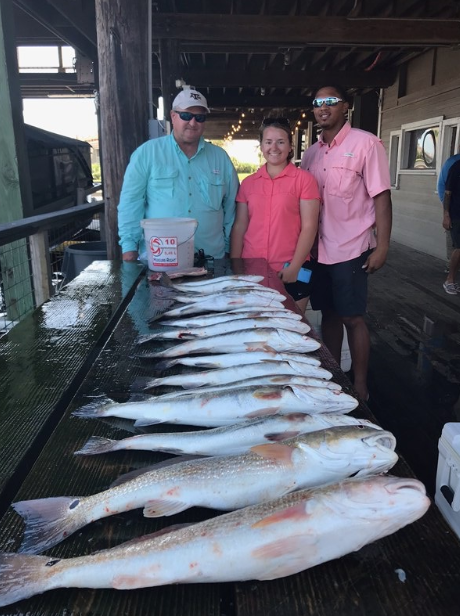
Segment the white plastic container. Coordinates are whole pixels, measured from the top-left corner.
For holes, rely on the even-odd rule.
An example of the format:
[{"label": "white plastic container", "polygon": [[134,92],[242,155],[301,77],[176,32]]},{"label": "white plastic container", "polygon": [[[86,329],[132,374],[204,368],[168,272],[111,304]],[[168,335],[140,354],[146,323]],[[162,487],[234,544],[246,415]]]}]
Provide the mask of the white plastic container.
[{"label": "white plastic container", "polygon": [[439,451],[436,483],[435,502],[446,520],[460,539],[460,423],[454,422],[444,424],[444,426],[438,446]]},{"label": "white plastic container", "polygon": [[143,229],[149,269],[155,271],[170,271],[193,267],[194,263],[194,237],[198,224],[197,220],[190,218],[157,218],[140,220]]}]

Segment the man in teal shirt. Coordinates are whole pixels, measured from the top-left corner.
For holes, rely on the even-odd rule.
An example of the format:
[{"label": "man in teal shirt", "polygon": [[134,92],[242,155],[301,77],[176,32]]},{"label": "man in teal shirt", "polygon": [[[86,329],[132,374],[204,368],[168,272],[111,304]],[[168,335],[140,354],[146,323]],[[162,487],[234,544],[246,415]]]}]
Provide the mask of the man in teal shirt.
[{"label": "man in teal shirt", "polygon": [[205,254],[217,258],[223,258],[229,251],[229,240],[235,212],[235,199],[238,188],[238,176],[229,157],[223,149],[204,140],[203,134],[209,109],[205,97],[195,90],[188,88],[180,92],[173,101],[171,116],[173,130],[170,135],[150,140],[137,148],[132,155],[125,174],[118,209],[118,227],[123,261],[137,261],[139,248],[143,246],[143,236],[140,221],[145,218],[170,218],[177,217],[194,218],[199,222],[194,241],[196,251],[202,249]]}]

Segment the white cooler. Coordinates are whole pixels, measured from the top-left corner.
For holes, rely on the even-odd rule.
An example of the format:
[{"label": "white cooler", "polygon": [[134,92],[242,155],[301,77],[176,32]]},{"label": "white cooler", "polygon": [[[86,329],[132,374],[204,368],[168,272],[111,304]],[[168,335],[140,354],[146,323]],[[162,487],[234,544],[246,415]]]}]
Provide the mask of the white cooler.
[{"label": "white cooler", "polygon": [[460,423],[454,422],[444,424],[438,447],[439,452],[436,482],[435,502],[446,520],[456,534],[460,539]]}]

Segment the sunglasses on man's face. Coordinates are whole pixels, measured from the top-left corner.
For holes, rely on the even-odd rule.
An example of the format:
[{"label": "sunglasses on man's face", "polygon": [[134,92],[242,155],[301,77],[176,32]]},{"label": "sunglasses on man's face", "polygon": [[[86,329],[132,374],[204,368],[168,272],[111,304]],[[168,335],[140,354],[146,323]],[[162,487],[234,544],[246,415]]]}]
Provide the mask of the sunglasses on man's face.
[{"label": "sunglasses on man's face", "polygon": [[336,97],[328,97],[324,98],[315,98],[312,103],[314,108],[320,108],[324,104],[329,107],[334,106],[335,106],[340,102],[344,102],[344,100],[340,98]]},{"label": "sunglasses on man's face", "polygon": [[282,126],[290,127],[290,122],[288,118],[282,117],[271,117],[269,118],[264,118],[262,122],[262,126],[264,127],[269,126],[274,124],[278,124]]},{"label": "sunglasses on man's face", "polygon": [[192,120],[193,118],[199,123],[203,123],[207,120],[207,115],[205,114],[195,114],[190,112],[180,111],[175,112],[178,114],[181,120],[188,122]]}]

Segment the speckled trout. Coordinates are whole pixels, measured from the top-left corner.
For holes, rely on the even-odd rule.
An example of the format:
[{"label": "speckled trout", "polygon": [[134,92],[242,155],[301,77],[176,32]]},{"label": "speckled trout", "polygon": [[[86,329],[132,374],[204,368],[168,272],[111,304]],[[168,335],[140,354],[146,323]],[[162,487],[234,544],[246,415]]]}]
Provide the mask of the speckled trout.
[{"label": "speckled trout", "polygon": [[361,476],[389,470],[398,460],[395,437],[389,432],[360,425],[330,428],[302,435],[274,444],[263,444],[252,447],[248,452],[237,455],[194,459],[147,471],[136,477],[92,496],[48,498],[14,503],[13,507],[25,519],[26,525],[20,552],[39,553],[55,545],[81,528],[96,520],[141,507],[145,517],[157,517],[173,515],[194,506],[201,506],[221,510],[232,510],[272,499],[297,489],[315,486],[354,476]]},{"label": "speckled trout", "polygon": [[416,479],[387,476],[375,476],[362,479],[353,479],[320,488],[301,490],[272,501],[215,517],[200,523],[177,529],[167,529],[92,555],[68,559],[58,559],[54,557],[13,554],[0,554],[0,605],[8,605],[55,588],[111,588],[120,590],[133,589],[180,583],[229,582],[253,580],[271,580],[291,575],[358,550],[365,545],[389,535],[422,517],[431,505],[423,484]]},{"label": "speckled trout", "polygon": [[116,440],[93,436],[86,443],[75,455],[92,455],[124,450],[144,450],[178,454],[213,456],[218,455],[236,455],[246,451],[255,445],[264,443],[277,442],[302,434],[336,426],[366,425],[375,429],[381,428],[367,420],[342,414],[328,413],[312,415],[300,413],[292,413],[284,415],[276,415],[248,420],[239,423],[217,428],[187,432],[140,434],[120,440]]},{"label": "speckled trout", "polygon": [[166,394],[137,401],[118,403],[108,399],[94,401],[74,411],[73,415],[85,418],[118,417],[135,420],[137,426],[159,423],[175,423],[205,427],[217,427],[234,423],[247,419],[279,413],[285,414],[290,412],[321,413],[330,412],[347,413],[358,406],[358,400],[340,390],[298,385],[251,386],[235,389],[214,390],[210,392],[197,391]]}]

